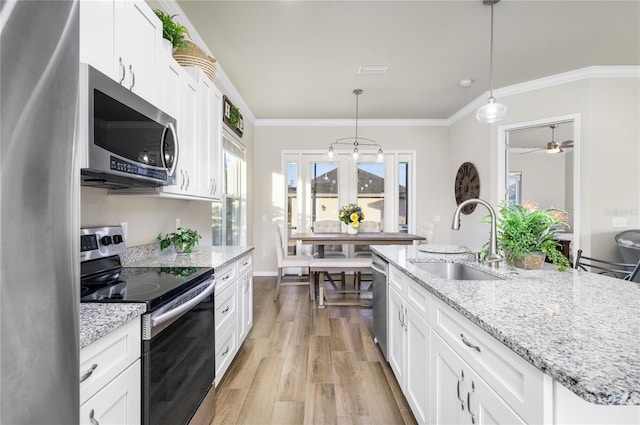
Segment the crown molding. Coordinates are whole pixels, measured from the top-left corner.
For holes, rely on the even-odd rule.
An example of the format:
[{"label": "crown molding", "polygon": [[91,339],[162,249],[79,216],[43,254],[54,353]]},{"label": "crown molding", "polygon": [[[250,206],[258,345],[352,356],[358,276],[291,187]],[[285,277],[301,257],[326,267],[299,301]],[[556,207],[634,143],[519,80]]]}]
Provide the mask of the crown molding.
[{"label": "crown molding", "polygon": [[[511,96],[578,81],[586,79],[613,78],[640,78],[640,66],[591,66],[583,68],[508,86],[494,90],[494,96],[497,100]],[[479,107],[485,104],[489,96],[489,92],[487,91],[473,101],[466,105],[447,119],[450,125],[456,122],[470,114],[475,112]]]},{"label": "crown molding", "polygon": [[[264,127],[351,127],[355,126],[355,119],[257,119],[254,124],[257,127],[261,126]],[[436,119],[358,119],[358,127],[423,127],[448,126],[448,120]]]}]

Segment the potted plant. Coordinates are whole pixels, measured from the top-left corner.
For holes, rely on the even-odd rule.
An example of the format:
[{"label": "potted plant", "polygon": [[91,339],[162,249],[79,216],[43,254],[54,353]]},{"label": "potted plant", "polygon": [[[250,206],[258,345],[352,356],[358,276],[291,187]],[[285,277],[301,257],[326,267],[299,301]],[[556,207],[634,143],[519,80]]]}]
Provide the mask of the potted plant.
[{"label": "potted plant", "polygon": [[504,202],[500,204],[497,220],[498,248],[504,252],[507,262],[521,268],[531,269],[542,268],[545,256],[562,271],[571,265],[568,260],[557,248],[558,244],[556,237],[556,231],[562,229],[568,229],[568,215],[565,211],[555,208],[540,209],[534,201],[526,201],[521,204],[516,204],[512,202]]},{"label": "potted plant", "polygon": [[171,42],[173,48],[182,47],[188,47],[185,38],[187,31],[185,27],[178,23],[173,21],[173,18],[178,15],[169,15],[158,9],[154,9],[155,14],[161,20],[163,27],[163,38]]},{"label": "potted plant", "polygon": [[177,252],[182,253],[191,253],[193,248],[202,237],[196,230],[179,227],[175,232],[169,233],[163,238],[161,232],[156,238],[160,243],[161,251],[167,248],[172,244],[174,245]]},{"label": "potted plant", "polygon": [[346,224],[347,224],[347,232],[351,234],[357,234],[360,222],[364,220],[365,216],[363,210],[358,205],[354,204],[349,204],[344,206],[339,212],[339,220]]}]

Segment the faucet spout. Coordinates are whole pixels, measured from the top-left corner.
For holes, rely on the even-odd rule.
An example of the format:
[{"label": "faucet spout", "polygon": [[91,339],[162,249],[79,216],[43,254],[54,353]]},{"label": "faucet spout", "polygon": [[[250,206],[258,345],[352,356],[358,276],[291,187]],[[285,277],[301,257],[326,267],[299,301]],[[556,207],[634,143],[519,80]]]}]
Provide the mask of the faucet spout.
[{"label": "faucet spout", "polygon": [[499,264],[497,264],[505,258],[498,254],[497,241],[497,222],[495,210],[493,208],[488,202],[477,198],[464,200],[461,204],[460,203],[454,213],[452,225],[452,230],[459,230],[460,226],[460,215],[463,208],[468,205],[473,204],[478,204],[482,205],[488,209],[490,216],[490,226],[491,226],[489,238],[489,252],[487,262],[490,267],[497,268]]}]

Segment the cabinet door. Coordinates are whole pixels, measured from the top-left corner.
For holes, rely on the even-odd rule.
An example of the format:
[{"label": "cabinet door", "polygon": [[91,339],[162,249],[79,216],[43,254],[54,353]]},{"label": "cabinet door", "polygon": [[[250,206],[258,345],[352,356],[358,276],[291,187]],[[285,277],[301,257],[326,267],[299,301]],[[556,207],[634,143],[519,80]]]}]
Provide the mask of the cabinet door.
[{"label": "cabinet door", "polygon": [[197,68],[198,92],[198,113],[199,117],[198,128],[198,146],[199,172],[198,177],[199,191],[199,195],[203,197],[212,197],[213,187],[213,183],[210,176],[210,156],[212,148],[212,123],[214,119],[212,110],[213,108],[213,82],[205,75],[203,71]]},{"label": "cabinet door", "polygon": [[177,128],[180,128],[180,121],[179,117],[180,109],[180,103],[182,95],[181,86],[181,73],[183,72],[180,65],[172,58],[166,58],[166,59],[163,65],[163,95],[162,110],[169,115],[177,120]]},{"label": "cabinet door", "polygon": [[209,163],[209,175],[212,185],[211,197],[215,199],[222,199],[224,190],[223,185],[223,168],[222,164],[223,152],[223,142],[222,131],[223,125],[222,118],[223,96],[219,89],[214,84],[212,87],[212,107],[210,116],[211,128],[210,150],[208,159]]},{"label": "cabinet door", "polygon": [[242,343],[248,334],[252,326],[253,320],[253,282],[252,269],[240,275],[238,290],[239,292],[238,297],[240,305],[239,308],[239,345]]},{"label": "cabinet door", "polygon": [[129,425],[141,423],[141,361],[138,360],[83,404],[80,406],[80,425],[92,425],[96,423],[103,425]]},{"label": "cabinet door", "polygon": [[122,16],[123,3],[111,0],[84,0],[79,3],[79,21],[80,61],[89,64],[104,74],[117,81],[123,76],[124,68],[118,67],[118,50],[115,36],[117,15]]},{"label": "cabinet door", "polygon": [[405,368],[404,364],[405,350],[405,329],[403,324],[404,316],[404,306],[403,299],[393,287],[389,287],[388,316],[388,361],[401,387],[403,388]]},{"label": "cabinet door", "polygon": [[162,36],[162,24],[151,8],[142,0],[128,0],[123,2],[125,7],[124,26],[117,25],[115,35],[125,60],[126,76],[125,86],[153,104],[158,104],[161,81],[160,71],[161,67],[160,57],[162,52],[161,44]]},{"label": "cabinet door", "polygon": [[432,331],[432,352],[431,361],[432,365],[431,384],[432,404],[430,410],[430,423],[439,424],[470,424],[470,416],[467,411],[466,392],[466,382],[470,379],[466,364],[456,354],[436,333]]},{"label": "cabinet door", "polygon": [[405,374],[406,379],[404,393],[414,415],[419,423],[428,423],[427,415],[429,411],[430,391],[429,385],[431,380],[429,356],[430,348],[431,328],[421,315],[410,306],[405,306],[406,340],[406,355],[405,359],[406,363]]},{"label": "cabinet door", "polygon": [[497,395],[472,369],[468,368],[470,381],[467,384],[467,390],[468,394],[467,399],[469,415],[472,417],[472,423],[477,425],[492,424],[526,424],[507,404],[504,400]]}]

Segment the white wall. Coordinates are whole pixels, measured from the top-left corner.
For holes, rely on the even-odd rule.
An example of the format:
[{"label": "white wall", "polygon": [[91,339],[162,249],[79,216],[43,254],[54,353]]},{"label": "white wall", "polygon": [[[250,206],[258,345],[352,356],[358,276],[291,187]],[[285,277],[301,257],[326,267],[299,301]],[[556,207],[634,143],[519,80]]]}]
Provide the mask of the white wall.
[{"label": "white wall", "polygon": [[[580,204],[580,247],[593,256],[612,259],[619,258],[613,236],[625,228],[612,228],[612,216],[624,216],[627,220],[627,228],[640,228],[640,180],[638,169],[640,158],[640,80],[636,78],[594,78],[577,81],[498,99],[508,107],[507,117],[498,125],[506,125],[574,114],[580,114],[579,138]],[[483,185],[480,196],[495,205],[498,201],[497,196],[498,124],[488,125],[479,123],[470,115],[451,125],[449,142],[453,151],[450,175],[464,160],[471,160],[478,167]],[[467,241],[480,242],[486,240],[486,226],[476,225],[473,221],[483,215],[478,209],[461,224],[461,230],[451,237],[452,242],[473,245]],[[485,182],[489,182],[490,188],[485,192]]]},{"label": "white wall", "polygon": [[[352,136],[354,131],[353,127],[323,127],[293,126],[283,127],[257,126],[254,130],[254,154],[253,179],[254,235],[253,244],[256,248],[254,256],[254,268],[257,273],[273,273],[276,269],[274,243],[271,231],[271,219],[282,217],[281,202],[284,186],[281,174],[281,150],[326,150],[331,142],[338,138]],[[453,185],[442,185],[443,177],[448,172],[449,152],[447,127],[359,127],[359,136],[376,140],[386,150],[415,150],[417,166],[416,171],[416,197],[417,207],[416,228],[420,229],[424,222],[433,221],[434,216],[440,216],[443,220],[438,226],[435,237],[436,242],[447,242],[452,211],[446,208],[447,200],[453,197]]]},{"label": "white wall", "polygon": [[565,153],[560,154],[550,154],[543,151],[523,155],[516,153],[509,153],[509,171],[517,171],[522,172],[521,182],[522,188],[522,200],[532,200],[538,203],[541,208],[546,208],[553,207],[562,209],[566,209],[565,204]]}]

